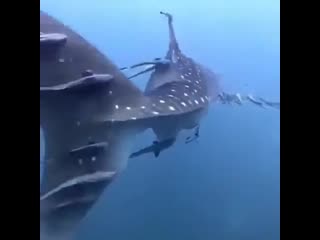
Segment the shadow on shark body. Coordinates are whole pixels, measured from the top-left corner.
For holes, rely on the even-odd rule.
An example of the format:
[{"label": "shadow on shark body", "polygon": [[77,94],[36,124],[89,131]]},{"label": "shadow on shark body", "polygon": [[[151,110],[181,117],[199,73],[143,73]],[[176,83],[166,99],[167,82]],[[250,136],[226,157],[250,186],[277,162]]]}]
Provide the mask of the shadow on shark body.
[{"label": "shadow on shark body", "polygon": [[268,101],[260,97],[244,96],[238,93],[234,94],[224,92],[220,85],[220,80],[218,76],[208,68],[185,55],[180,48],[176,38],[173,26],[173,18],[171,14],[163,12],[159,12],[168,18],[169,37],[169,48],[166,55],[163,59],[157,58],[153,61],[149,61],[122,68],[121,70],[125,70],[143,66],[148,66],[144,70],[128,77],[131,79],[149,72],[152,72],[144,92],[146,96],[150,97],[158,108],[169,108],[174,114],[164,120],[159,121],[153,124],[152,128],[157,138],[152,145],[131,154],[130,157],[133,158],[148,153],[153,153],[155,157],[159,156],[160,152],[171,147],[174,143],[180,131],[190,129],[195,129],[194,134],[186,139],[186,143],[190,143],[199,138],[200,134],[200,121],[206,114],[211,103],[218,102],[225,104],[230,104],[234,103],[241,105],[246,101],[254,104],[260,107],[270,107],[280,109],[280,103]]},{"label": "shadow on shark body", "polygon": [[40,188],[40,240],[64,240],[72,238],[77,226],[99,198],[106,188],[122,171],[126,166],[135,136],[175,113],[167,108],[161,110],[155,107],[155,98],[145,96],[110,60],[91,44],[71,29],[56,19],[44,12],[40,11],[40,125],[43,131],[45,146],[44,160],[42,164],[43,170]]}]

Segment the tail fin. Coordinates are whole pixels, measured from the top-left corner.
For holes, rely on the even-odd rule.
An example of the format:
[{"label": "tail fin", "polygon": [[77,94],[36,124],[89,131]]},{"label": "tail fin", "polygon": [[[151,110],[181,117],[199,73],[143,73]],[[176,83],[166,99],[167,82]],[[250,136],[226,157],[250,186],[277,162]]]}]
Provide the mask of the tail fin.
[{"label": "tail fin", "polygon": [[166,57],[168,59],[172,59],[176,54],[180,53],[180,50],[178,42],[176,38],[174,28],[172,23],[173,21],[173,16],[169,13],[161,11],[160,12],[160,13],[168,18],[169,36],[169,50]]}]

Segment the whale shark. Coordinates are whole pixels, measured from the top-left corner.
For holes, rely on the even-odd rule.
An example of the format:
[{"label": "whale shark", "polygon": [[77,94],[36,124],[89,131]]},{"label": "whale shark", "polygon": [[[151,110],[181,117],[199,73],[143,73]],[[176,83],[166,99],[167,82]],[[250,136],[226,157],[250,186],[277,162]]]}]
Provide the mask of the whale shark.
[{"label": "whale shark", "polygon": [[223,104],[236,104],[241,105],[246,101],[250,102],[258,106],[263,107],[267,106],[280,109],[280,103],[268,101],[263,98],[250,95],[245,96],[238,93],[233,94],[225,92],[221,86],[220,80],[219,76],[208,68],[183,53],[176,38],[173,23],[173,18],[172,14],[160,11],[160,14],[166,16],[168,21],[169,35],[169,48],[164,58],[156,58],[152,61],[147,61],[121,68],[122,71],[139,67],[146,66],[144,70],[127,77],[131,79],[152,71],[144,92],[146,96],[150,96],[156,98],[160,94],[159,102],[165,104],[170,103],[174,109],[179,109],[178,114],[173,115],[169,118],[160,121],[152,127],[157,139],[152,145],[131,154],[130,157],[133,158],[148,153],[153,153],[155,157],[159,156],[160,152],[171,147],[174,144],[179,132],[186,129],[194,129],[194,135],[187,138],[185,143],[189,143],[199,138],[200,134],[200,121],[205,116],[208,111],[209,105],[215,102],[219,102]]},{"label": "whale shark", "polygon": [[[176,114],[184,109],[170,102],[165,85],[163,90],[165,95],[161,95],[159,90],[156,96],[147,96],[128,79],[120,69],[91,43],[57,19],[45,12],[40,11],[40,125],[44,139],[44,159],[41,163],[42,169],[40,187],[40,239],[45,240],[66,240],[72,238],[78,225],[91,209],[107,187],[126,167],[135,136],[143,131]],[[169,105],[162,105],[161,96],[168,100]],[[169,86],[172,91],[175,86]]]},{"label": "whale shark", "polygon": [[124,73],[122,69],[118,67],[92,44],[69,27],[45,12],[40,11],[40,125],[45,143],[40,186],[40,240],[70,240],[82,220],[94,205],[107,187],[126,167],[135,136],[149,128],[153,130],[159,138],[150,147],[131,155],[132,158],[152,151],[157,156],[175,143],[178,133],[183,129],[195,129],[195,137],[199,136],[199,120],[206,114],[210,102],[219,100],[221,93],[217,77],[211,71],[182,54],[174,35],[171,16],[167,15],[171,26],[169,50],[165,59],[158,58],[136,66],[151,65],[143,72],[154,71],[144,92],[135,86]]},{"label": "whale shark", "polygon": [[[170,105],[171,109],[177,113],[152,125],[152,129],[158,139],[150,146],[131,154],[131,158],[139,156],[153,151],[155,157],[158,157],[161,151],[168,148],[174,144],[179,133],[183,130],[195,129],[194,137],[189,137],[186,142],[190,142],[199,137],[200,121],[207,113],[209,105],[218,100],[221,90],[219,78],[215,73],[193,59],[184,54],[180,47],[176,38],[173,26],[173,18],[171,14],[164,12],[159,13],[167,17],[169,30],[169,47],[164,59],[158,58],[153,61],[145,62],[131,66],[130,68],[139,67],[145,65],[151,65],[148,68],[130,77],[131,78],[136,77],[147,72],[152,71],[144,92],[145,95],[154,99],[158,97],[158,107]],[[126,68],[122,68],[124,71]]]},{"label": "whale shark", "polygon": [[[135,116],[143,113],[138,111],[136,107],[142,104],[142,94],[118,69],[111,61],[86,40],[56,19],[40,10],[40,125],[42,129],[45,143],[45,152],[40,190],[40,238],[44,240],[51,239],[68,239],[72,237],[75,228],[101,195],[103,191],[124,168],[128,157],[126,152],[131,142],[131,137],[139,131],[140,125],[134,121]],[[119,115],[117,109],[123,106],[123,110]],[[124,111],[125,107],[133,111]],[[112,123],[126,123],[116,125]]]}]

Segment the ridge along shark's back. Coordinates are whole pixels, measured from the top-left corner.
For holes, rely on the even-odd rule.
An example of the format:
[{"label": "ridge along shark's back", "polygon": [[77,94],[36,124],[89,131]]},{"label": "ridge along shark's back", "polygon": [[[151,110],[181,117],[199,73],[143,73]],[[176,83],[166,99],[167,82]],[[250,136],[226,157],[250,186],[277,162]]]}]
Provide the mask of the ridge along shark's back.
[{"label": "ridge along shark's back", "polygon": [[45,13],[40,11],[40,124],[42,128],[45,142],[45,158],[40,193],[41,240],[53,239],[58,240],[67,238],[98,199],[106,187],[126,166],[134,135],[152,126],[163,118],[170,116],[175,113],[169,108],[165,108],[160,112],[156,111],[154,107],[156,99],[147,97],[133,84],[125,76],[112,62],[91,44],[78,34],[57,20]]},{"label": "ridge along shark's back", "polygon": [[105,188],[126,165],[133,137],[138,133],[148,127],[148,117],[153,117],[152,113],[140,106],[148,106],[148,102],[139,89],[130,82],[112,62],[82,37],[60,22],[40,10],[40,124],[43,130],[45,145],[44,168],[40,190],[40,238],[44,240],[53,239],[57,240],[70,238],[77,226],[101,195]]}]

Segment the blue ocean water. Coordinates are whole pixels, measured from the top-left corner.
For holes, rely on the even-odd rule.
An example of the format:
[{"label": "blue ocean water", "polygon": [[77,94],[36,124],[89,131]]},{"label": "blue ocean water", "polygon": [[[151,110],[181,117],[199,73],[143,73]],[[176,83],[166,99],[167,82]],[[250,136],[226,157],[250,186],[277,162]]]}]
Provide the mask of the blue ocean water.
[{"label": "blue ocean water", "polygon": [[[217,104],[211,107],[209,114],[202,122],[200,137],[197,143],[185,145],[182,140],[172,148],[164,152],[156,160],[151,154],[130,161],[127,169],[108,189],[82,224],[77,235],[77,240],[136,240],[199,240],[280,240],[280,111],[269,109],[262,109],[252,105],[230,106]],[[221,75],[223,87],[230,92],[252,93],[273,100],[280,100],[280,0],[217,0],[213,1],[205,0],[188,1],[176,0],[92,0],[88,1],[70,0],[41,0],[41,9],[60,19],[86,37],[119,66],[127,66],[138,62],[164,56],[168,45],[168,32],[166,22],[158,12],[162,10],[173,14],[177,37],[184,52]],[[151,132],[138,137],[137,149],[150,144],[153,139]],[[143,77],[135,80],[136,84],[143,88],[148,78]]]}]

